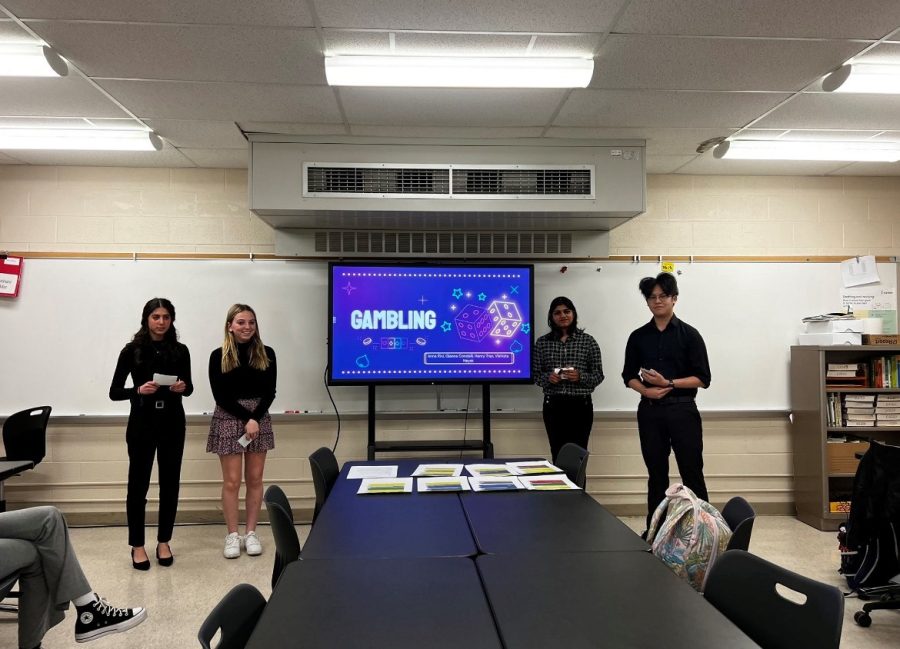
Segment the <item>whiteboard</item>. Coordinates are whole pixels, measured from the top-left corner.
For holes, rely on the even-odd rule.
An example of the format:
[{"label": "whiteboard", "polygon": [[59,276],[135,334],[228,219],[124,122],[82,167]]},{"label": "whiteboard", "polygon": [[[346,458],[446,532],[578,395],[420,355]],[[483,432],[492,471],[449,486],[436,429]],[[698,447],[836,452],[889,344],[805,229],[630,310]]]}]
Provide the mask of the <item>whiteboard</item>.
[{"label": "whiteboard", "polygon": [[[256,309],[263,341],[274,348],[279,361],[278,393],[271,411],[333,412],[324,381],[327,347],[327,262],[321,261],[279,260],[141,260],[25,259],[20,298],[0,300],[0,330],[3,338],[0,413],[5,414],[36,405],[52,405],[56,416],[128,414],[128,403],[108,400],[108,388],[119,352],[139,327],[142,305],[152,297],[168,297],[175,305],[180,338],[191,350],[195,393],[184,402],[189,415],[213,411],[214,404],[207,380],[208,354],[222,342],[226,309],[234,302],[246,302]],[[789,349],[802,329],[801,317],[839,309],[840,272],[838,263],[678,263],[680,295],[675,314],[702,332],[708,348],[712,373],[711,388],[700,392],[699,406],[708,410],[787,410]],[[648,321],[651,316],[636,286],[640,278],[658,273],[658,263],[569,263],[564,274],[559,263],[536,263],[536,336],[546,333],[546,311],[553,296],[566,295],[576,303],[580,324],[600,343],[606,379],[594,393],[595,411],[635,410],[637,397],[620,379],[628,333]],[[378,388],[378,412],[453,410],[480,407],[482,389],[458,386],[387,386]],[[540,391],[534,385],[492,386],[492,409],[534,411],[541,407]],[[341,413],[366,412],[366,387],[331,387],[332,395]],[[895,264],[878,264],[883,286],[896,286]]]}]

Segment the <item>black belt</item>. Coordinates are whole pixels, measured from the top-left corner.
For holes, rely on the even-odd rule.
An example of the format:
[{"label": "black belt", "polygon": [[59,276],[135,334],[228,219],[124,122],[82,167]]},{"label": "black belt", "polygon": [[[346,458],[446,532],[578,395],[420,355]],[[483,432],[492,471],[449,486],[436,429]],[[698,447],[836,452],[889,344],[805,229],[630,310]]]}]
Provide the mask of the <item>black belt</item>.
[{"label": "black belt", "polygon": [[641,401],[653,406],[662,406],[671,405],[677,403],[692,403],[695,401],[695,397],[686,396],[681,396],[677,397],[667,397],[660,399],[651,399],[642,397]]}]

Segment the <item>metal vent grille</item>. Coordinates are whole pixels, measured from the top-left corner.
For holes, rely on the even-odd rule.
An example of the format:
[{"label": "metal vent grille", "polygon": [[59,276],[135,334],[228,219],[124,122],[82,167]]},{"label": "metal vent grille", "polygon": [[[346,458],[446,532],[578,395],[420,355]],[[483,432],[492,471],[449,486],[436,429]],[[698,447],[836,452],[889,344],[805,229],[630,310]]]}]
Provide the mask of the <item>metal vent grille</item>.
[{"label": "metal vent grille", "polygon": [[354,197],[365,196],[386,198],[433,197],[472,199],[498,197],[515,198],[594,198],[594,165],[579,165],[546,167],[525,165],[474,166],[429,164],[421,165],[405,165],[381,163],[306,163],[304,167],[305,179],[304,195],[312,197]]},{"label": "metal vent grille", "polygon": [[592,195],[591,169],[513,169],[453,169],[453,194],[544,196],[574,196],[583,197]]},{"label": "metal vent grille", "polygon": [[342,166],[327,167],[309,166],[307,170],[307,192],[313,194],[432,194],[445,195],[449,194],[450,178],[450,170],[437,168],[346,167]]},{"label": "metal vent grille", "polygon": [[573,244],[572,232],[476,233],[442,232],[433,233],[381,231],[361,232],[337,231],[318,231],[313,235],[315,253],[331,254],[448,255],[481,256],[490,255],[523,256],[572,254]]}]

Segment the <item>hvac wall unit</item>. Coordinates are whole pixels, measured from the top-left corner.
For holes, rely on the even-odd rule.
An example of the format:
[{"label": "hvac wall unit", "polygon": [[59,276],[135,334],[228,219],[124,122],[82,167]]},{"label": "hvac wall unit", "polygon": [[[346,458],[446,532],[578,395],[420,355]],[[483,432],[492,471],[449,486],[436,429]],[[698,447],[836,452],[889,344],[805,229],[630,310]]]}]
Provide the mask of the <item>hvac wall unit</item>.
[{"label": "hvac wall unit", "polygon": [[283,141],[285,137],[258,135],[251,135],[250,209],[276,229],[276,253],[285,255],[362,256],[442,255],[491,256],[601,256],[608,253],[608,230],[645,211],[644,141],[626,141],[583,144],[556,140],[541,143],[513,141],[494,144],[383,142]]}]

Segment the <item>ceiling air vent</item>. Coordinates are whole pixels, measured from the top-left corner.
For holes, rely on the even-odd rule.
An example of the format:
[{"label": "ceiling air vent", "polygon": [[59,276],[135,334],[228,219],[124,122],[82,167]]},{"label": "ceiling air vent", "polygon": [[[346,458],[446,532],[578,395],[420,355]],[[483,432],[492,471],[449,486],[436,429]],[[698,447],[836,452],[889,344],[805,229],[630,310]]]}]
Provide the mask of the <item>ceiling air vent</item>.
[{"label": "ceiling air vent", "polygon": [[450,170],[446,168],[435,168],[420,165],[388,166],[381,164],[309,163],[305,165],[305,196],[400,196],[404,195],[421,196],[445,196],[450,194]]}]

